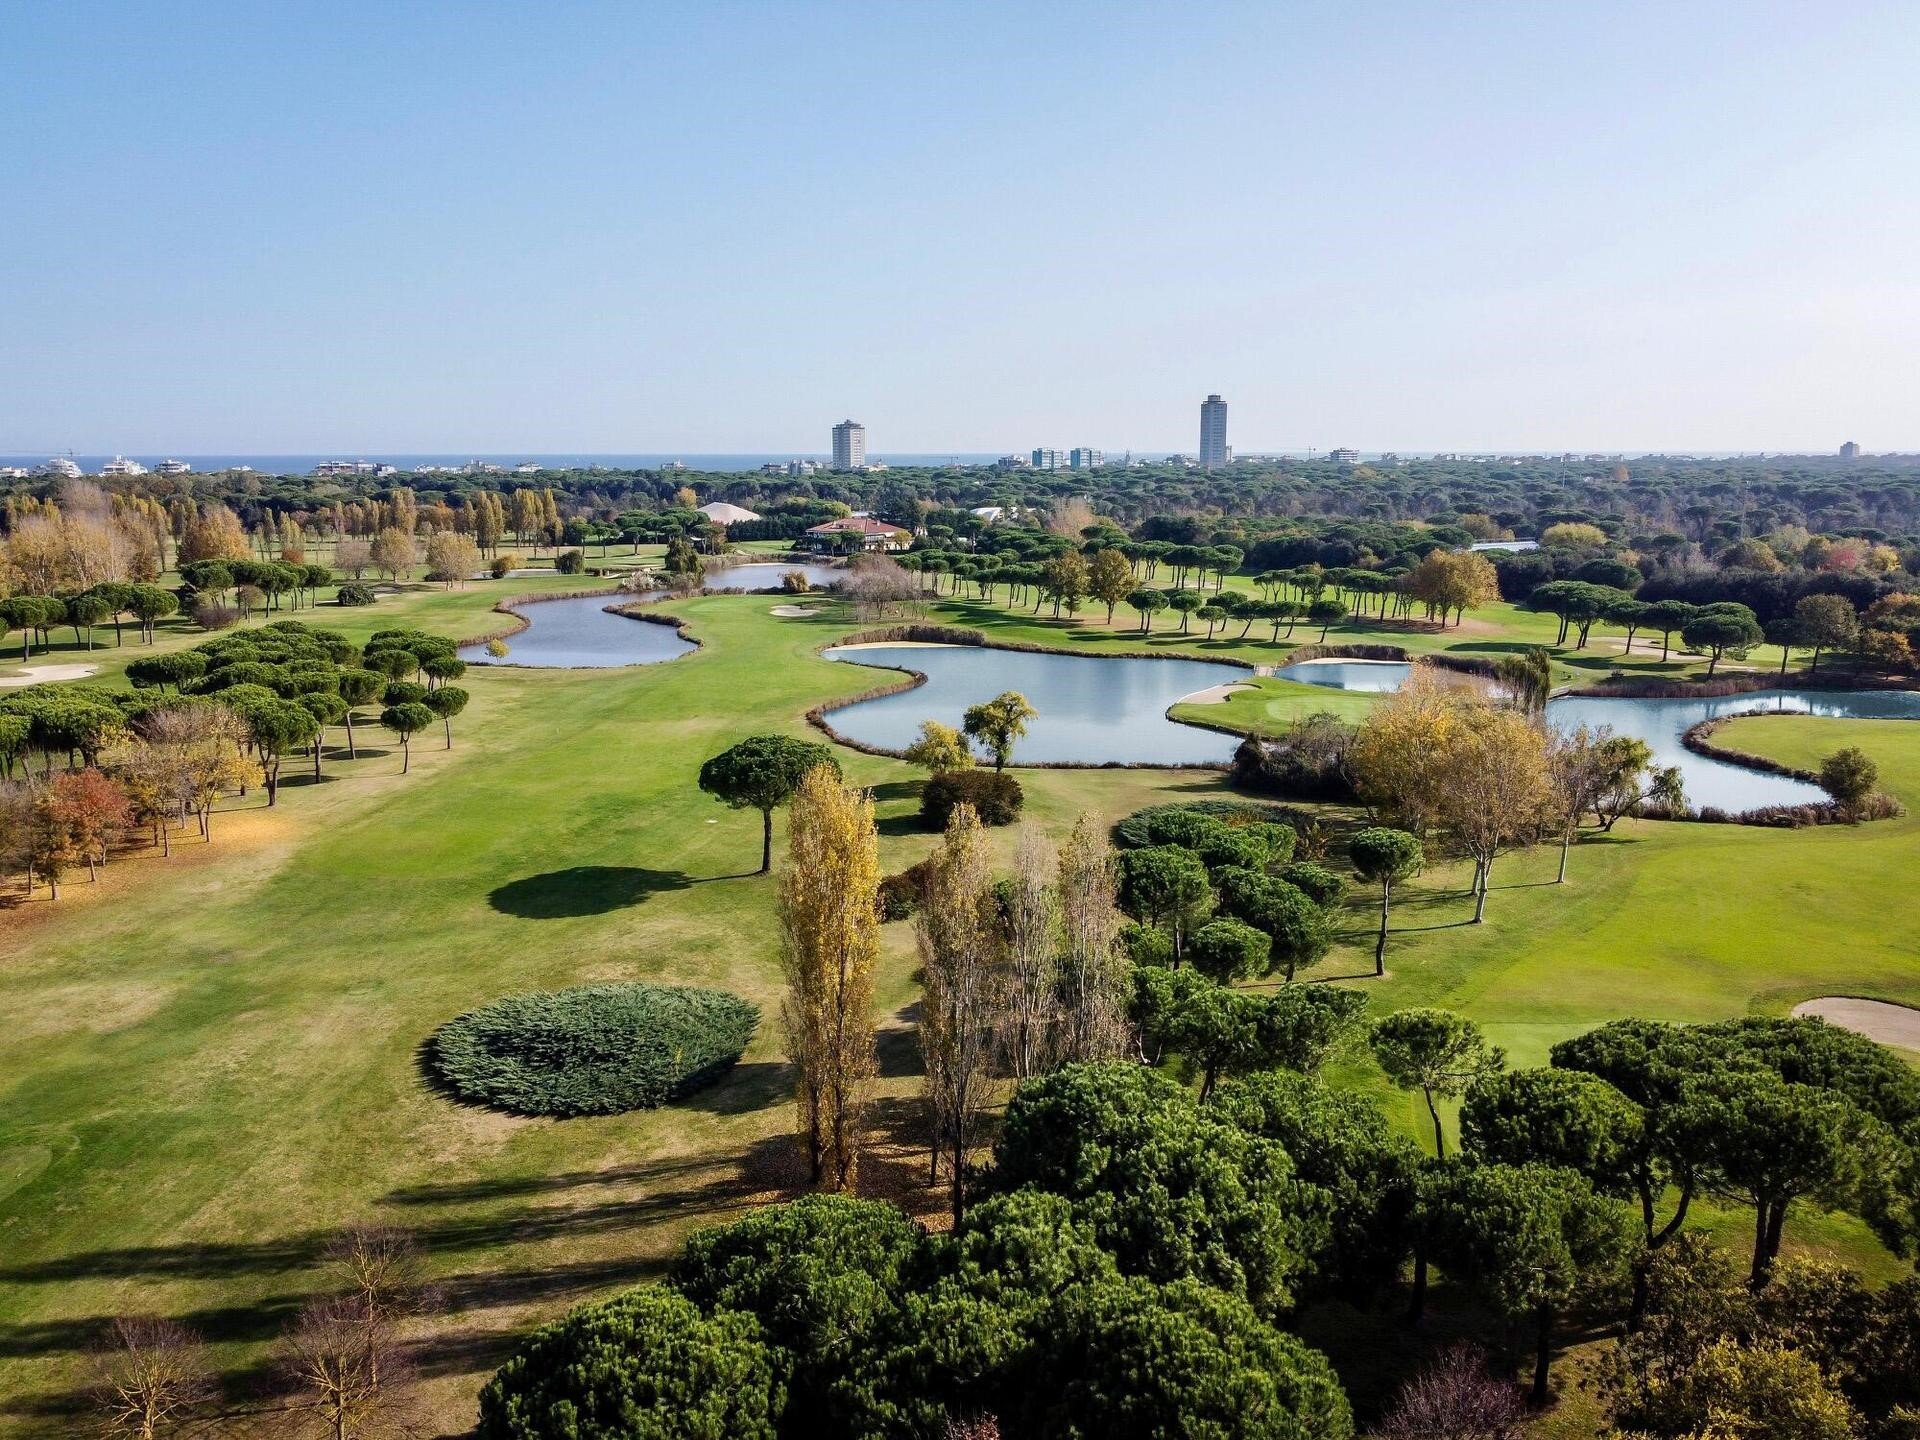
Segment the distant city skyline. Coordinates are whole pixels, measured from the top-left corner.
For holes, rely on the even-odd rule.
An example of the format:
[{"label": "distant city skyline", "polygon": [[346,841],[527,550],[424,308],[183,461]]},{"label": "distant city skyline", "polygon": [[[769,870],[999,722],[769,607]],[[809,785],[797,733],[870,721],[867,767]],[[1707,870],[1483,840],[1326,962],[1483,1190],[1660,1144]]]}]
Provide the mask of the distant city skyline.
[{"label": "distant city skyline", "polygon": [[[545,7],[344,1],[318,8],[91,1],[8,9],[8,61],[53,103],[14,107],[0,179],[16,223],[0,259],[0,452],[313,453],[332,450],[813,453],[835,414],[864,416],[877,454],[1071,447],[1191,452],[1199,396],[1229,396],[1237,451],[1354,445],[1365,451],[1796,451],[1920,449],[1912,380],[1920,301],[1920,188],[1900,181],[1920,143],[1910,64],[1920,45],[1920,8],[1856,0],[1732,7],[1719,0],[1625,0],[1608,6],[1369,6],[948,3],[638,7],[600,0]],[[832,105],[801,103],[821,76],[841,77]]]}]

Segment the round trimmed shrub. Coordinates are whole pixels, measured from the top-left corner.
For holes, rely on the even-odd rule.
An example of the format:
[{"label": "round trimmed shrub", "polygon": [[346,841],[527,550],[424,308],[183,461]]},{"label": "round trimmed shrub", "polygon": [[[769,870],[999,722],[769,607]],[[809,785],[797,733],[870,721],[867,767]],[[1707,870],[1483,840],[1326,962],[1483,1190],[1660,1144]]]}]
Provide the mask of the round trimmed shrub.
[{"label": "round trimmed shrub", "polygon": [[963,802],[972,805],[984,826],[1001,826],[1014,823],[1024,803],[1024,793],[1016,779],[1001,772],[976,769],[944,772],[932,776],[923,786],[920,811],[923,822],[932,830],[944,831],[955,808]]},{"label": "round trimmed shrub", "polygon": [[362,582],[351,581],[342,584],[338,587],[335,598],[335,604],[345,607],[357,607],[373,605],[377,599],[372,587]]},{"label": "round trimmed shrub", "polygon": [[449,1021],[432,1039],[431,1071],[460,1099],[522,1115],[565,1116],[618,1113],[656,1107],[712,1083],[736,1062],[751,1038],[759,1017],[758,1007],[724,991],[632,983],[597,985],[508,997]]}]

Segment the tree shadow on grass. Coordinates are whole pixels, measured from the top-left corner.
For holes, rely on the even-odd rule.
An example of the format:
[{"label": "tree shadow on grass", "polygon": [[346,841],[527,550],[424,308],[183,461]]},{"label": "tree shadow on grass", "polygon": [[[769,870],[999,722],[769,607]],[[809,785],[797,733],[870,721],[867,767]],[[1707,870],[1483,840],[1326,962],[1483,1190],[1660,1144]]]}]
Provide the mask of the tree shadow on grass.
[{"label": "tree shadow on grass", "polygon": [[723,1115],[737,1115],[763,1110],[792,1099],[794,1068],[782,1061],[736,1063],[720,1080],[663,1108],[690,1110]]},{"label": "tree shadow on grass", "polygon": [[501,913],[529,919],[567,918],[603,914],[637,904],[659,892],[684,890],[694,883],[685,873],[626,866],[579,866],[525,877],[495,888],[488,896],[490,905]]},{"label": "tree shadow on grass", "polygon": [[[404,1229],[425,1251],[447,1266],[434,1285],[442,1308],[403,1341],[418,1372],[428,1379],[496,1368],[523,1338],[515,1312],[531,1305],[554,1308],[662,1276],[666,1260],[621,1243],[656,1226],[731,1219],[769,1200],[789,1198],[806,1186],[804,1160],[791,1134],[756,1139],[733,1157],[669,1157],[601,1170],[422,1186],[389,1192],[381,1203],[405,1205]],[[105,1249],[3,1268],[0,1278],[23,1284],[64,1284],[87,1276],[148,1280],[227,1279],[242,1275],[285,1274],[292,1283],[249,1303],[172,1310],[171,1317],[218,1343],[264,1342],[281,1333],[306,1300],[329,1284],[322,1257],[339,1231],[318,1227],[267,1240]],[[106,1313],[0,1324],[0,1359],[78,1354],[96,1347],[114,1317]],[[84,1414],[92,1406],[91,1392],[79,1388],[18,1394],[0,1402],[0,1415],[36,1417],[44,1423]],[[221,1373],[229,1419],[271,1399],[276,1378],[270,1361]],[[515,1265],[505,1248],[556,1244],[585,1245],[622,1252]],[[467,1205],[516,1200],[527,1202],[502,1210],[464,1211]]]}]

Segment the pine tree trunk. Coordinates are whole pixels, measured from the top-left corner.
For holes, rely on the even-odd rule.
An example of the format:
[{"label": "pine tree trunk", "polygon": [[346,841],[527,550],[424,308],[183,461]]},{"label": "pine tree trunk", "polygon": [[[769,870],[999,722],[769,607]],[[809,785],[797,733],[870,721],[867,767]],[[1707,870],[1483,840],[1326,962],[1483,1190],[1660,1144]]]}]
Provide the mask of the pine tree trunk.
[{"label": "pine tree trunk", "polygon": [[1384,976],[1384,954],[1387,941],[1390,901],[1390,881],[1383,881],[1381,900],[1380,925],[1376,944],[1375,967],[1375,976]]},{"label": "pine tree trunk", "polygon": [[1545,1406],[1549,1397],[1548,1380],[1551,1357],[1552,1309],[1544,1305],[1539,1308],[1536,1319],[1536,1357],[1530,1397],[1531,1404],[1537,1409]]}]

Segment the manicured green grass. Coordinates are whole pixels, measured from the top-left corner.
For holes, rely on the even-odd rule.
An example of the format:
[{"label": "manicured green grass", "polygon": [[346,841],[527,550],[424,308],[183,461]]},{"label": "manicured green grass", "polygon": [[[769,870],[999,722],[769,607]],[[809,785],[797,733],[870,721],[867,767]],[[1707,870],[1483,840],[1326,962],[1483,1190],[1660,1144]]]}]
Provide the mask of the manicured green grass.
[{"label": "manicured green grass", "polygon": [[[161,1311],[205,1329],[233,1368],[263,1364],[273,1337],[319,1280],[317,1251],[336,1226],[366,1218],[412,1227],[446,1283],[451,1315],[420,1325],[428,1396],[447,1431],[471,1423],[473,1392],[523,1328],[577,1301],[653,1275],[689,1229],[776,1197],[799,1179],[776,1015],[780,990],[771,881],[757,876],[758,815],[723,809],[694,786],[701,759],[755,730],[802,734],[808,706],[867,688],[872,677],[812,653],[858,623],[844,612],[780,621],[768,596],[674,601],[704,648],[668,664],[613,671],[474,670],[451,753],[422,742],[407,778],[383,740],[321,785],[289,783],[272,813],[252,797],[215,819],[215,844],[114,860],[104,881],[0,912],[0,1348],[0,1434],[58,1434],[69,1422],[50,1412],[82,1378],[81,1352],[116,1311]],[[1521,1063],[1539,1062],[1553,1040],[1622,1013],[1688,1020],[1784,1008],[1831,990],[1920,1002],[1910,943],[1920,924],[1910,871],[1915,820],[1851,829],[1786,832],[1631,823],[1577,848],[1569,885],[1556,888],[1545,852],[1501,862],[1486,926],[1469,927],[1464,870],[1443,865],[1403,892],[1385,981],[1362,980],[1378,1010],[1429,1002],[1475,1014]],[[421,1081],[415,1050],[438,1024],[508,992],[618,980],[718,986],[760,1004],[766,1017],[740,1065],[715,1088],[656,1112],[561,1121],[516,1120],[448,1103]],[[874,1191],[920,1199],[924,1159],[909,1011],[916,994],[911,934],[892,925],[876,997],[883,1029],[877,1150],[864,1169]],[[1203,773],[1022,771],[1030,816],[1057,834],[1088,809],[1112,820],[1146,803],[1223,793]],[[299,618],[358,634],[400,623],[465,637],[490,628],[493,599],[531,587],[514,581],[399,595],[369,610],[300,611]],[[932,841],[915,827],[917,774],[899,762],[842,752],[849,776],[877,788],[886,871],[924,856]],[[945,604],[937,616],[1011,637],[1104,651],[1142,648],[1135,636]],[[1855,1224],[1795,1215],[1789,1238],[1885,1268],[1890,1263]],[[1920,725],[1870,743],[1893,788],[1920,804]],[[1314,979],[1370,970],[1369,907],[1356,894],[1339,946]],[[1222,654],[1161,631],[1149,649]],[[1420,1134],[1419,1100],[1394,1095],[1394,1112]],[[1728,742],[1758,748],[1744,721]],[[993,837],[1005,865],[1013,834]]]},{"label": "manicured green grass", "polygon": [[1178,704],[1169,712],[1175,720],[1268,735],[1277,734],[1309,715],[1329,713],[1350,724],[1361,720],[1376,701],[1374,696],[1265,676],[1251,677],[1245,682],[1250,688],[1232,693],[1219,704]]}]

